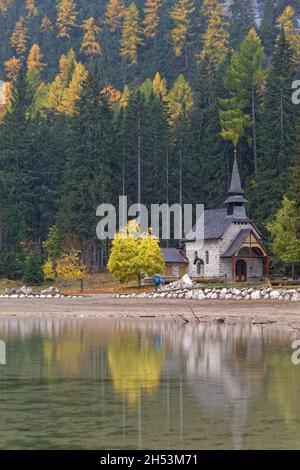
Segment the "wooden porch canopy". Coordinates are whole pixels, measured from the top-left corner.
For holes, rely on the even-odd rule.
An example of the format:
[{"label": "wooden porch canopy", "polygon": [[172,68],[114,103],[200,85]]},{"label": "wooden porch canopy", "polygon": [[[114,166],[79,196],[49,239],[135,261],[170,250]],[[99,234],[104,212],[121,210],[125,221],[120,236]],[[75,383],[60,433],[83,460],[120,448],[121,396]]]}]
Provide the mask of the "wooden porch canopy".
[{"label": "wooden porch canopy", "polygon": [[240,259],[251,259],[256,258],[262,259],[266,261],[266,268],[265,277],[268,278],[269,276],[269,254],[268,252],[252,229],[248,228],[249,229],[242,229],[237,236],[230,246],[226,251],[221,257],[224,258],[232,258],[232,277],[235,278],[235,260]]}]

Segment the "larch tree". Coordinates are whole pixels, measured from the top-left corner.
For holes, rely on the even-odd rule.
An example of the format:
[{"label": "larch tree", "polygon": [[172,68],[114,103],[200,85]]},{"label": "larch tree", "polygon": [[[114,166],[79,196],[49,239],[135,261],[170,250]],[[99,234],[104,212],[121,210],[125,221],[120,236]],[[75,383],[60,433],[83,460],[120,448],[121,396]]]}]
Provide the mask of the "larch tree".
[{"label": "larch tree", "polygon": [[39,16],[39,11],[37,6],[35,0],[26,0],[25,7],[25,8],[27,12],[27,16],[30,18],[31,17],[35,17]]},{"label": "larch tree", "polygon": [[59,110],[63,112],[66,116],[74,116],[76,109],[76,105],[80,97],[84,81],[85,81],[88,75],[87,71],[82,63],[78,62],[75,67],[69,86],[65,89],[63,97],[61,106]]},{"label": "larch tree", "polygon": [[40,46],[37,44],[33,44],[29,52],[27,60],[27,67],[28,71],[30,71],[34,69],[39,71],[40,72],[45,68],[46,64],[43,63],[43,54],[42,54]]},{"label": "larch tree", "polygon": [[125,13],[125,9],[123,0],[108,0],[105,10],[105,18],[104,23],[108,25],[111,32],[114,33],[120,34],[121,26],[122,21]]},{"label": "larch tree", "polygon": [[21,16],[18,21],[17,21],[14,29],[10,39],[10,43],[12,47],[16,50],[18,56],[23,56],[26,50],[27,44],[27,37],[28,29],[26,25],[24,17]]},{"label": "larch tree", "polygon": [[143,25],[144,29],[143,32],[145,37],[151,39],[155,37],[156,33],[159,23],[160,18],[159,17],[159,9],[161,5],[161,0],[145,0],[144,9],[144,16]]},{"label": "larch tree", "polygon": [[173,45],[175,56],[180,57],[184,56],[184,61],[185,73],[189,72],[188,71],[189,61],[189,45],[191,41],[192,35],[192,17],[195,10],[194,0],[177,0],[177,1],[170,13],[171,18],[174,23],[174,27],[171,31],[171,37]]},{"label": "larch tree", "polygon": [[13,1],[14,0],[0,0],[0,11],[4,16],[8,16],[7,15],[12,5]]},{"label": "larch tree", "polygon": [[254,29],[251,29],[242,43],[238,52],[234,53],[227,71],[224,82],[225,86],[229,93],[232,103],[228,102],[230,111],[240,119],[240,112],[245,113],[245,118],[251,119],[252,135],[253,163],[255,176],[258,172],[257,129],[257,90],[262,78],[262,69],[264,53],[260,38]]},{"label": "larch tree", "polygon": [[7,78],[12,82],[16,82],[22,66],[20,58],[14,56],[6,61],[5,60],[4,66]]},{"label": "larch tree", "polygon": [[300,31],[298,27],[296,27],[296,19],[295,10],[291,6],[287,6],[284,10],[282,14],[277,20],[277,25],[284,33],[288,44],[293,52],[293,59],[298,65],[300,62]]},{"label": "larch tree", "polygon": [[60,0],[56,7],[57,11],[57,18],[56,23],[57,21],[58,32],[57,36],[60,38],[70,38],[70,32],[72,28],[76,27],[76,21],[77,17],[76,4],[75,0]]},{"label": "larch tree", "polygon": [[154,77],[152,82],[152,86],[153,92],[155,96],[159,96],[162,100],[166,97],[167,91],[167,87],[166,80],[160,76],[159,72],[157,72]]},{"label": "larch tree", "polygon": [[99,55],[101,52],[101,46],[98,40],[98,37],[101,31],[100,27],[95,24],[95,19],[91,17],[83,22],[82,28],[84,32],[82,44],[81,49],[84,53],[86,55],[91,58],[96,55]]},{"label": "larch tree", "polygon": [[138,58],[138,47],[143,44],[139,13],[135,3],[131,3],[125,11],[124,19],[121,31],[120,48],[120,54],[125,63],[126,63],[130,66],[137,64]]},{"label": "larch tree", "polygon": [[40,29],[42,32],[45,32],[53,29],[53,24],[51,20],[48,15],[46,15],[42,18],[41,22]]},{"label": "larch tree", "polygon": [[73,48],[66,55],[62,55],[59,62],[59,72],[51,83],[47,86],[47,95],[45,101],[45,108],[53,110],[57,112],[64,112],[64,103],[65,93],[69,85],[77,63],[75,54]]},{"label": "larch tree", "polygon": [[202,6],[202,15],[206,18],[207,24],[207,28],[202,38],[203,48],[198,57],[200,61],[207,61],[211,68],[215,69],[219,64],[223,63],[229,51],[228,43],[229,41],[229,34],[226,27],[228,26],[223,9],[218,0],[204,0]]}]

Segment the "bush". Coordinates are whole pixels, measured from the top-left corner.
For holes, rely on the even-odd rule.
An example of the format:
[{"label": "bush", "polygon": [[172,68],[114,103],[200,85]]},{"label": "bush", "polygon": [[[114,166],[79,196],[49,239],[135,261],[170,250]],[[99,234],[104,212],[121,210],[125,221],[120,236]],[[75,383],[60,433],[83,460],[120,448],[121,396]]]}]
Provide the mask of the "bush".
[{"label": "bush", "polygon": [[41,261],[40,256],[35,253],[32,252],[27,255],[25,259],[22,279],[23,279],[24,283],[32,285],[38,285],[42,284],[43,280],[43,273]]}]

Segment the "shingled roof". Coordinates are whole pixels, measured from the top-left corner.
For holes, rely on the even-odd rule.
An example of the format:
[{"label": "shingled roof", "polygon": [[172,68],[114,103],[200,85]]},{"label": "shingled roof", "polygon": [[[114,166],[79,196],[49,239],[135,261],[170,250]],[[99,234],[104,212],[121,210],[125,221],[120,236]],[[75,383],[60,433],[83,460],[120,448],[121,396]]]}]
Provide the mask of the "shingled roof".
[{"label": "shingled roof", "polygon": [[240,231],[235,239],[226,251],[221,257],[224,258],[230,257],[234,256],[239,249],[242,245],[248,236],[252,231],[252,230],[253,229],[249,228],[247,229],[243,229]]},{"label": "shingled roof", "polygon": [[[228,216],[226,207],[219,209],[204,210],[204,240],[210,240],[217,239],[221,238],[227,229],[229,225],[237,219],[233,216]],[[191,232],[183,241],[187,242],[195,240],[195,236]],[[247,223],[251,221],[247,218],[243,219],[238,219],[238,222],[243,222]],[[193,227],[193,231],[196,229]]]},{"label": "shingled roof", "polygon": [[167,263],[181,263],[188,264],[188,261],[179,249],[175,248],[162,248],[161,250],[163,254],[164,258],[164,261]]}]

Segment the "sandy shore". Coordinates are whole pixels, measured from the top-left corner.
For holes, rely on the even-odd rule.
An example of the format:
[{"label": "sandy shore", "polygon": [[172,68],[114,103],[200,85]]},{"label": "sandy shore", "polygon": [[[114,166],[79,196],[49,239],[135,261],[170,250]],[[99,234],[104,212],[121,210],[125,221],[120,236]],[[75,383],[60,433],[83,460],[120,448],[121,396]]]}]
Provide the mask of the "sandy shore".
[{"label": "sandy shore", "polygon": [[182,316],[190,321],[196,321],[192,310],[201,322],[213,321],[217,318],[224,316],[226,323],[235,323],[243,321],[269,322],[275,326],[296,329],[300,329],[300,302],[287,302],[266,300],[252,301],[227,301],[209,300],[165,299],[131,299],[121,298],[117,299],[108,294],[100,294],[85,297],[81,299],[46,299],[24,298],[20,299],[0,298],[0,318],[4,316],[37,317],[45,316],[54,317],[103,318],[123,317],[150,318],[172,318],[184,322]]}]

